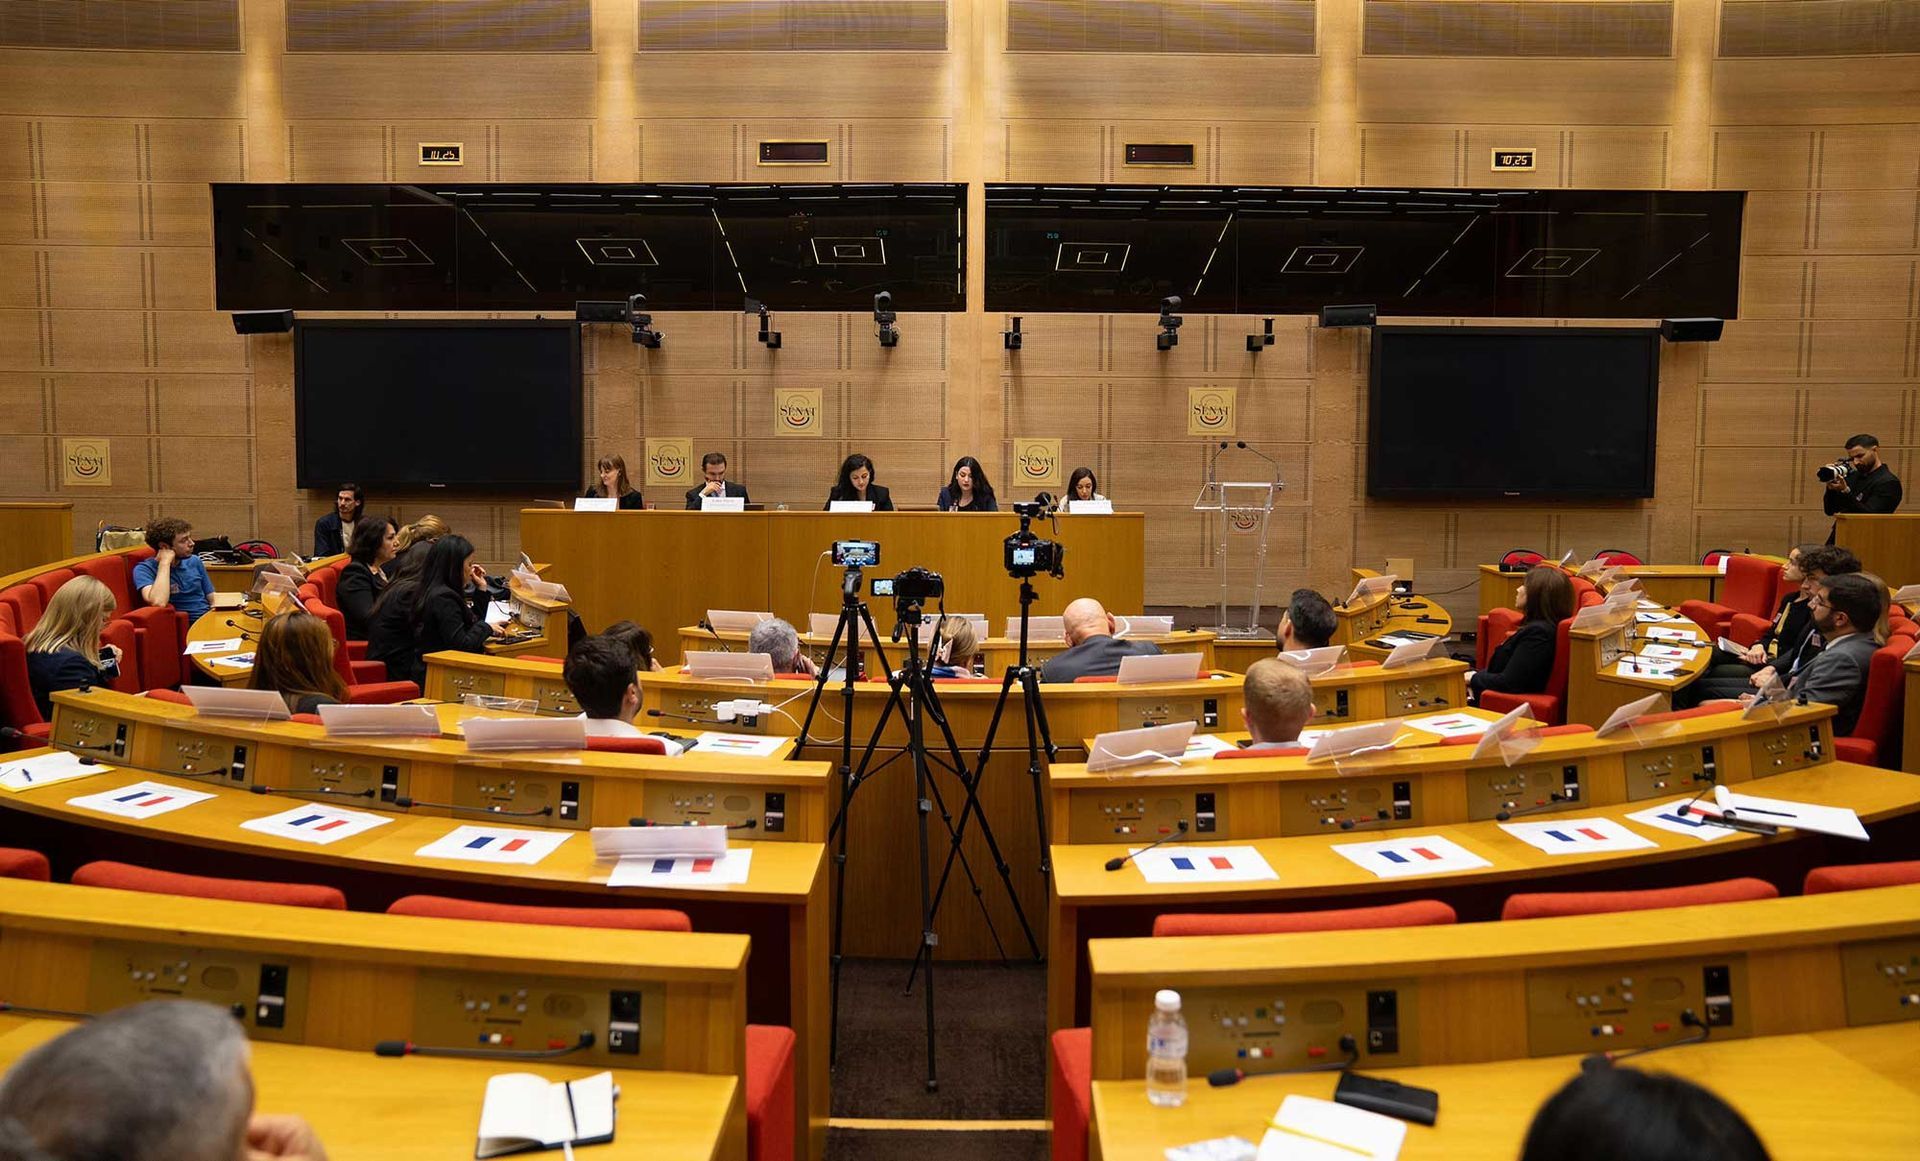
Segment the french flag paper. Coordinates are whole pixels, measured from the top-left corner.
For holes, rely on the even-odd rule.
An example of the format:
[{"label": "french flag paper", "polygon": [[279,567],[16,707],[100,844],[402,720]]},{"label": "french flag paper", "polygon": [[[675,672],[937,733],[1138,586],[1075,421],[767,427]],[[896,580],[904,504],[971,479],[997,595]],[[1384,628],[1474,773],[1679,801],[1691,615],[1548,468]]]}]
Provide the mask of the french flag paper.
[{"label": "french flag paper", "polygon": [[536,865],[569,839],[573,832],[550,831],[477,825],[462,825],[416,851],[418,857],[505,864]]},{"label": "french flag paper", "polygon": [[[1692,799],[1680,799],[1664,805],[1653,807],[1628,815],[1629,819],[1647,826],[1673,833],[1689,835],[1702,841],[1711,841],[1729,836],[1738,832],[1710,821],[1701,814],[1691,810],[1683,816],[1680,812]],[[1717,812],[1718,808],[1709,803],[1708,809]]]},{"label": "french flag paper", "polygon": [[170,786],[152,781],[143,781],[111,790],[70,799],[67,804],[96,812],[131,818],[150,817],[171,812],[215,797],[212,793]]},{"label": "french flag paper", "polygon": [[1658,847],[1657,843],[1640,835],[1618,822],[1604,818],[1557,818],[1551,821],[1505,823],[1499,824],[1501,829],[1550,855],[1582,855]]},{"label": "french flag paper", "polygon": [[1336,845],[1331,849],[1355,864],[1383,879],[1423,876],[1484,868],[1492,865],[1489,861],[1438,835],[1398,837],[1379,841]]},{"label": "french flag paper", "polygon": [[1277,874],[1255,848],[1250,846],[1162,846],[1135,856],[1133,862],[1148,883],[1167,884],[1239,882],[1278,879]]},{"label": "french flag paper", "polygon": [[618,860],[608,879],[609,886],[718,888],[746,883],[751,869],[752,850],[735,847],[720,857],[629,856]]},{"label": "french flag paper", "polygon": [[272,815],[242,822],[240,827],[280,838],[320,845],[327,845],[391,822],[392,817],[320,805],[303,805]]}]

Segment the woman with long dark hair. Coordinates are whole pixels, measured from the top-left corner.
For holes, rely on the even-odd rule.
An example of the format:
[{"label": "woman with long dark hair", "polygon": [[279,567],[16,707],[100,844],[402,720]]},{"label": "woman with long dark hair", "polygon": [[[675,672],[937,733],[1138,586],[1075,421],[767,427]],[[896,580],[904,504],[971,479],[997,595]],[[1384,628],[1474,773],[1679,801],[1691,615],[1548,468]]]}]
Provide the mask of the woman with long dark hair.
[{"label": "woman with long dark hair", "polygon": [[1089,501],[1103,500],[1107,498],[1099,493],[1097,477],[1091,468],[1082,466],[1075,469],[1069,478],[1066,499],[1070,501]]},{"label": "woman with long dark hair", "polygon": [[291,713],[314,713],[320,705],[345,703],[349,692],[334,663],[335,642],[324,620],[301,610],[270,618],[262,628],[249,681],[249,689],[274,691],[281,695]]},{"label": "woman with long dark hair", "polygon": [[453,534],[440,538],[420,557],[418,577],[402,576],[391,584],[376,608],[368,652],[369,659],[385,662],[389,679],[424,682],[424,655],[441,651],[482,652],[486,642],[500,631],[486,622],[489,595],[485,573],[475,562],[473,545],[461,535]]},{"label": "woman with long dark hair", "polygon": [[1513,693],[1541,693],[1547,689],[1556,660],[1559,623],[1574,615],[1576,602],[1571,583],[1562,569],[1549,565],[1535,565],[1516,590],[1516,603],[1523,612],[1522,624],[1494,650],[1485,669],[1469,675],[1469,692],[1474,701],[1485,690]]},{"label": "woman with long dark hair", "polygon": [[840,468],[837,481],[830,493],[825,508],[830,508],[834,501],[870,501],[874,511],[894,511],[894,506],[887,488],[874,483],[875,470],[872,461],[863,454],[855,453],[847,457]]},{"label": "woman with long dark hair", "polygon": [[385,569],[398,553],[398,529],[393,520],[382,517],[372,517],[357,522],[348,551],[349,563],[341,569],[336,587],[337,601],[344,618],[347,637],[351,640],[365,640],[370,627],[374,605],[389,582]]},{"label": "woman with long dark hair", "polygon": [[948,485],[942,488],[938,497],[938,508],[943,511],[994,512],[998,510],[994,491],[978,460],[971,456],[963,456],[954,464]]}]

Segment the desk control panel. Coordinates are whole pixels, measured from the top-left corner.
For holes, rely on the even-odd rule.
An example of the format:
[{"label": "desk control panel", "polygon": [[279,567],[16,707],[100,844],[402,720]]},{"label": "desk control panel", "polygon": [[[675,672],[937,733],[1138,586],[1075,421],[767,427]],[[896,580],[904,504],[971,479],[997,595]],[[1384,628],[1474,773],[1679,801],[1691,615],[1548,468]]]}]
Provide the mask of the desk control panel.
[{"label": "desk control panel", "polygon": [[1414,781],[1389,775],[1350,775],[1305,782],[1283,782],[1279,784],[1281,806],[1280,835],[1287,836],[1314,834],[1337,834],[1344,831],[1385,829],[1422,823]]},{"label": "desk control panel", "polygon": [[1698,1036],[1702,1029],[1687,1025],[1682,1014],[1691,1012],[1717,1039],[1751,1036],[1751,1012],[1747,1003],[1745,961],[1741,955],[1719,955],[1712,958],[1541,969],[1526,974],[1529,1053],[1534,1057],[1626,1049],[1656,1045]]},{"label": "desk control panel", "polygon": [[1466,773],[1468,819],[1475,821],[1493,819],[1500,813],[1525,811],[1542,814],[1579,807],[1583,797],[1584,759],[1563,762],[1523,763],[1512,766],[1472,767]]},{"label": "desk control panel", "polygon": [[536,702],[538,714],[554,716],[577,716],[583,711],[562,678],[539,678],[532,681],[532,699]]},{"label": "desk control panel", "polygon": [[1387,717],[1398,717],[1447,709],[1454,705],[1454,700],[1450,695],[1457,679],[1439,675],[1390,682],[1385,687]]},{"label": "desk control panel", "polygon": [[[1162,725],[1174,722],[1193,721],[1198,723],[1197,729],[1202,732],[1220,728],[1219,698],[1180,695],[1176,697],[1130,697],[1117,699],[1114,730],[1122,730]],[[1237,721],[1232,728],[1239,728]]]},{"label": "desk control panel", "polygon": [[1183,989],[1183,1006],[1189,1026],[1189,1075],[1199,1075],[1232,1066],[1253,1075],[1339,1061],[1345,1057],[1339,1045],[1343,1036],[1353,1036],[1363,1067],[1370,1064],[1411,1066],[1419,1063],[1415,984],[1410,981]]},{"label": "desk control panel", "polygon": [[1840,955],[1848,1025],[1854,1026],[1905,1021],[1920,1021],[1920,937],[1906,936],[1883,940],[1841,944]]},{"label": "desk control panel", "polygon": [[295,797],[321,799],[340,799],[344,805],[375,810],[397,810],[397,799],[410,793],[410,763],[403,759],[295,749],[290,756],[287,783],[280,789]]},{"label": "desk control panel", "polygon": [[233,787],[251,786],[252,746],[231,738],[205,734],[176,727],[169,727],[164,730],[158,751],[151,756],[153,767],[170,773]]},{"label": "desk control panel", "polygon": [[1714,743],[1695,743],[1637,750],[1624,755],[1626,796],[1629,801],[1696,793],[1702,786],[1717,781],[1720,775],[1718,764],[1718,745]]},{"label": "desk control panel", "polygon": [[454,767],[451,799],[456,809],[450,813],[459,818],[486,816],[489,820],[518,825],[555,827],[580,831],[590,827],[593,779],[521,770]]},{"label": "desk control panel", "polygon": [[586,1032],[594,1039],[591,1047],[559,1059],[560,1063],[651,1069],[663,1067],[665,986],[657,982],[629,982],[613,988],[573,979],[422,969],[416,978],[412,1029],[398,1028],[393,1034],[421,1044],[469,1049],[540,1050],[570,1047]]},{"label": "desk control panel", "polygon": [[[721,730],[725,732],[764,735],[772,733],[768,726],[773,715],[766,714],[738,716],[727,722],[719,722],[714,707],[723,702],[744,700],[743,696],[731,694],[695,694],[669,690],[662,695],[660,727],[675,729],[693,728]],[[778,699],[770,699],[768,703],[777,703]]]},{"label": "desk control panel", "polygon": [[1227,796],[1217,787],[1184,787],[1153,790],[1137,785],[1124,788],[1075,791],[1069,799],[1069,843],[1100,843],[1154,841],[1177,833],[1179,821],[1185,820],[1189,826],[1185,840],[1208,841],[1232,837],[1223,808]]},{"label": "desk control panel", "polygon": [[723,825],[736,829],[737,837],[748,839],[783,840],[791,837],[788,818],[788,791],[709,783],[647,780],[642,797],[645,817],[655,824],[676,825],[682,824]]},{"label": "desk control panel", "polygon": [[1312,695],[1316,711],[1315,720],[1320,721],[1343,721],[1352,718],[1352,689],[1345,687],[1324,688],[1314,685]]},{"label": "desk control panel", "polygon": [[449,667],[446,671],[446,691],[445,700],[458,702],[466,694],[475,694],[487,696],[504,696],[506,691],[506,678],[505,674]]},{"label": "desk control panel", "polygon": [[125,759],[131,754],[136,724],[114,716],[74,710],[64,705],[56,705],[49,744],[86,753],[100,754]]},{"label": "desk control panel", "polygon": [[1749,735],[1751,777],[1759,778],[1818,765],[1832,758],[1832,749],[1830,733],[1831,719],[1807,724],[1785,725]]},{"label": "desk control panel", "polygon": [[87,998],[87,1011],[102,1012],[150,1000],[198,1000],[230,1010],[254,1039],[300,1044],[304,1040],[309,972],[308,964],[302,959],[218,949],[104,940],[93,944]]}]

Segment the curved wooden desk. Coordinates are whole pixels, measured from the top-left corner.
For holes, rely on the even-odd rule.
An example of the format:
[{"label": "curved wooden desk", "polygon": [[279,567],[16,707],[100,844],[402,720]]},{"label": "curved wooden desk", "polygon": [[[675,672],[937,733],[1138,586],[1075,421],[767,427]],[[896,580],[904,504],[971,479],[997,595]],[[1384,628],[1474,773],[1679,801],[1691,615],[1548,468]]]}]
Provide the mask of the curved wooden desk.
[{"label": "curved wooden desk", "polygon": [[[1662,695],[1654,709],[1665,710],[1672,706],[1672,694],[1698,678],[1712,662],[1715,643],[1691,621],[1681,620],[1653,623],[1638,622],[1639,613],[1677,614],[1671,609],[1640,609],[1605,627],[1569,628],[1569,649],[1566,721],[1599,726],[1618,708],[1652,694]],[[1669,676],[1645,672],[1621,672],[1641,665],[1641,650],[1668,644],[1697,650]],[[1648,639],[1647,631],[1662,628],[1692,633],[1692,642],[1670,639]]]},{"label": "curved wooden desk", "polygon": [[[1688,600],[1713,601],[1723,572],[1718,565],[1686,564],[1645,564],[1622,566],[1620,576],[1639,580],[1648,597],[1670,607],[1675,607]],[[1479,615],[1484,616],[1494,608],[1511,607],[1513,590],[1524,577],[1526,569],[1515,572],[1504,571],[1496,564],[1478,565],[1479,584],[1478,591]]]},{"label": "curved wooden desk", "polygon": [[[1215,669],[1216,634],[1209,630],[1183,630],[1165,634],[1133,634],[1127,639],[1152,642],[1164,653],[1201,653],[1203,670]],[[738,631],[715,631],[696,625],[679,628],[681,656],[692,650],[745,652],[749,634]],[[991,637],[981,642],[980,652],[985,676],[1001,678],[1007,668],[1018,664],[1019,646],[1018,637]],[[1029,663],[1039,665],[1068,648],[1063,639],[1029,640]],[[802,632],[798,640],[816,665],[824,664],[832,637]],[[905,645],[882,640],[888,659],[897,664],[905,657]],[[871,644],[863,641],[863,652],[870,652]],[[841,657],[846,655],[843,641]],[[882,618],[876,617],[876,627]]]},{"label": "curved wooden desk", "polygon": [[[191,646],[208,642],[238,640],[238,645],[189,656],[197,671],[212,683],[224,686],[244,688],[250,680],[253,665],[218,665],[218,660],[243,654],[250,656],[257,646],[260,629],[264,623],[260,602],[251,599],[239,611],[212,610],[195,621],[189,629],[186,644]],[[551,639],[543,632],[535,636],[508,644],[487,644],[485,657],[508,657],[551,650],[559,638]],[[572,712],[579,712],[576,704]]]},{"label": "curved wooden desk", "polygon": [[246,593],[251,590],[259,567],[268,563],[291,564],[307,575],[319,569],[331,566],[347,559],[345,553],[302,560],[259,559],[243,564],[206,564],[206,568],[216,593]]},{"label": "curved wooden desk", "polygon": [[[1358,600],[1350,605],[1335,605],[1336,629],[1331,644],[1348,644],[1350,655],[1363,659],[1384,659],[1401,640],[1380,640],[1404,634],[1419,634],[1446,639],[1453,632],[1452,615],[1440,604],[1418,595],[1398,596],[1382,593],[1375,596]],[[1383,576],[1376,569],[1354,568],[1351,573],[1355,581]]]}]

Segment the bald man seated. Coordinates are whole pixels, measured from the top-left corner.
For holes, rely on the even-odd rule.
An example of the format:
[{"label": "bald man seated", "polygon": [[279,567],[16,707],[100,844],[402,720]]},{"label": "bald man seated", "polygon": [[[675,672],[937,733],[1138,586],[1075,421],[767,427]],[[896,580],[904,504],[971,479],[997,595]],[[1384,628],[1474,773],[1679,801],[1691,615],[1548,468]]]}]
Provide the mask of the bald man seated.
[{"label": "bald man seated", "polygon": [[1243,717],[1252,740],[1244,748],[1257,751],[1293,748],[1302,745],[1300,734],[1316,712],[1310,680],[1299,667],[1271,658],[1264,658],[1250,666],[1245,678]]},{"label": "bald man seated", "polygon": [[1122,658],[1136,655],[1157,655],[1162,651],[1151,642],[1118,640],[1113,635],[1117,627],[1114,618],[1093,598],[1080,598],[1069,604],[1062,615],[1064,637],[1069,649],[1044,662],[1039,679],[1044,683],[1068,683],[1082,677],[1117,675]]}]

